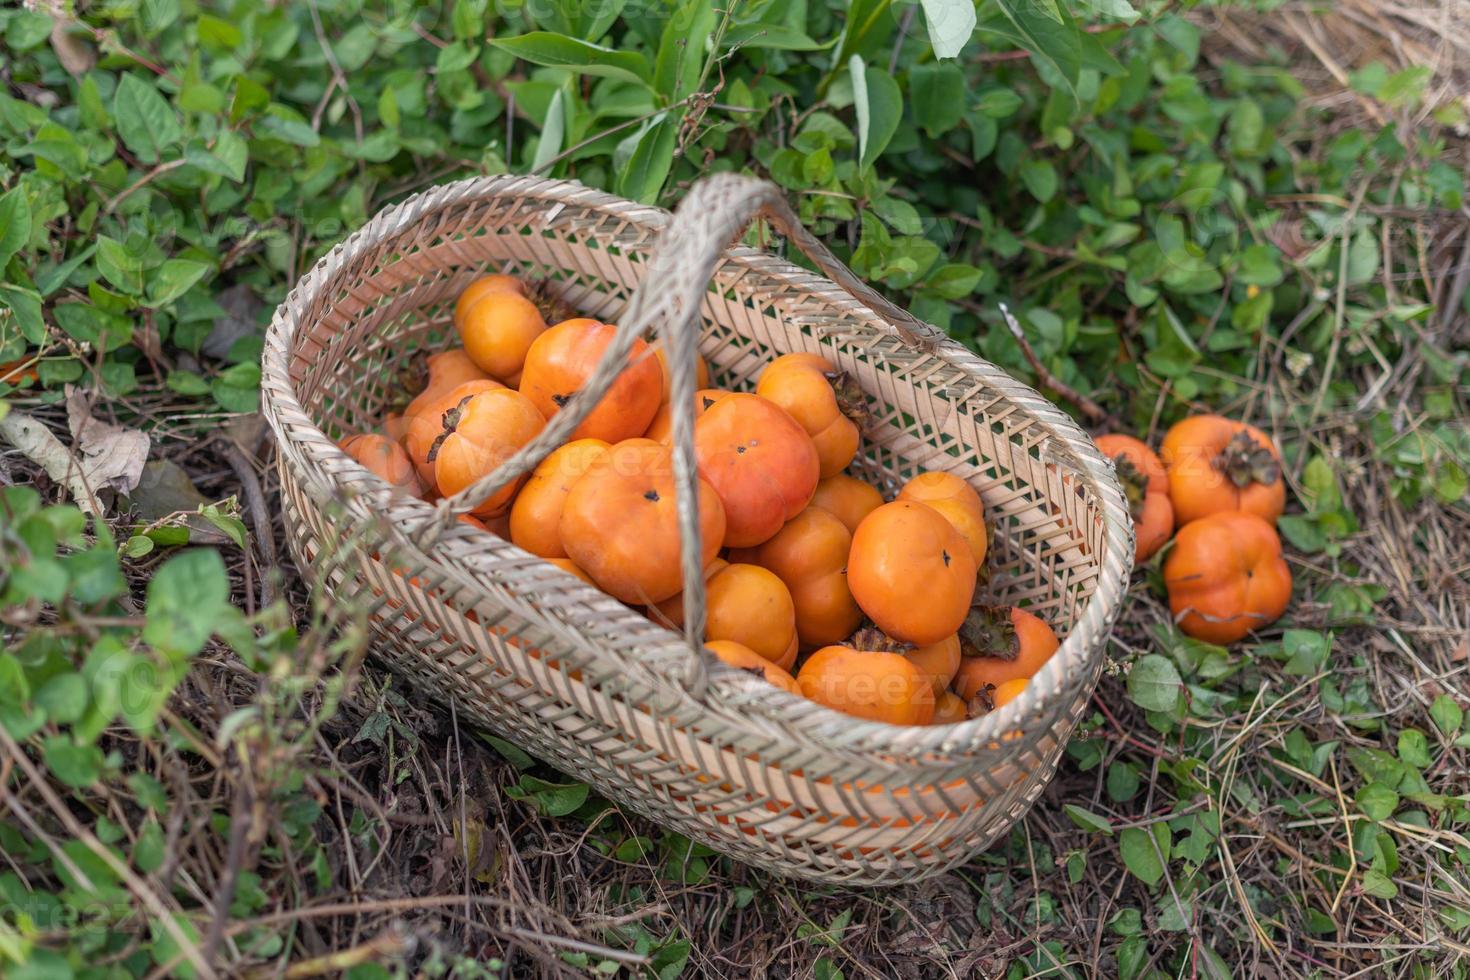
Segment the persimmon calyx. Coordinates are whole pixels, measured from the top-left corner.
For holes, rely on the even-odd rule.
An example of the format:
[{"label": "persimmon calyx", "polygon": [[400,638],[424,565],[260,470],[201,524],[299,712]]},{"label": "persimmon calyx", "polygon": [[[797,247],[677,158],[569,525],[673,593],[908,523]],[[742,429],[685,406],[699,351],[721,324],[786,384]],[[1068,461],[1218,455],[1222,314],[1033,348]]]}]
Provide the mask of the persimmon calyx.
[{"label": "persimmon calyx", "polygon": [[414,397],[422,393],[428,386],[428,350],[419,350],[409,360],[398,372],[399,398],[405,405]]},{"label": "persimmon calyx", "polygon": [[1147,494],[1148,478],[1134,463],[1132,459],[1125,454],[1121,453],[1113,457],[1115,471],[1124,491],[1125,498],[1129,504],[1130,512],[1135,521],[1140,520],[1143,512]]},{"label": "persimmon calyx", "polygon": [[578,316],[577,310],[564,300],[552,287],[552,280],[545,278],[533,281],[530,285],[528,297],[547,324],[555,324]]},{"label": "persimmon calyx", "polygon": [[844,371],[825,372],[824,376],[832,386],[839,410],[842,414],[861,428],[870,420],[870,414],[866,395],[854,376]]},{"label": "persimmon calyx", "polygon": [[995,710],[994,699],[995,685],[987,683],[980,686],[975,695],[966,702],[966,719],[970,720],[989,713]]},{"label": "persimmon calyx", "polygon": [[1254,483],[1273,485],[1280,477],[1280,465],[1270,450],[1256,441],[1243,429],[1235,435],[1213,461],[1214,468],[1228,479],[1235,487],[1243,489]]},{"label": "persimmon calyx", "polygon": [[464,407],[475,395],[469,395],[461,399],[456,405],[445,412],[442,417],[442,430],[432,443],[426,455],[426,461],[430,463],[435,462],[439,451],[447,437],[456,430],[461,418]]},{"label": "persimmon calyx", "polygon": [[848,641],[853,649],[864,652],[886,652],[903,653],[917,648],[913,644],[895,639],[876,626],[866,626],[856,631]]},{"label": "persimmon calyx", "polygon": [[962,653],[966,657],[984,656],[1006,661],[1014,661],[1020,656],[1020,641],[1011,619],[1009,607],[978,605],[971,609],[959,631]]}]

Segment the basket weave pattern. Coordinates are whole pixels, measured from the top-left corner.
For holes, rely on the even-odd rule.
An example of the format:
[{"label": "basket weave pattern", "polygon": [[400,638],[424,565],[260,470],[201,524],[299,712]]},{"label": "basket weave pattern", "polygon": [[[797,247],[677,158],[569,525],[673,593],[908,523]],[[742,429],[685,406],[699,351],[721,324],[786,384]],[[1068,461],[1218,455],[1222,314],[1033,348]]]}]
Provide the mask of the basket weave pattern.
[{"label": "basket weave pattern", "polygon": [[[321,590],[369,608],[376,654],[426,692],[636,811],[750,864],[813,880],[884,884],[918,879],[963,862],[1004,832],[1039,796],[1096,682],[1107,632],[1120,604],[1132,557],[1131,523],[1110,466],[1073,422],[1038,394],[865,290],[795,223],[766,184],[719,176],[699,184],[676,216],[563,181],[493,176],[441,186],[382,213],[318,263],[279,308],[267,336],[263,376],[265,411],[280,444],[279,469],[293,555]],[[1064,640],[1059,651],[1008,708],[952,727],[897,728],[846,717],[695,654],[687,640],[513,545],[451,520],[463,500],[432,504],[394,495],[335,445],[345,433],[376,429],[412,355],[451,336],[453,301],[468,282],[489,270],[551,280],[560,296],[586,315],[612,322],[686,318],[678,296],[698,297],[697,345],[721,387],[750,390],[763,365],[792,350],[818,352],[858,380],[873,412],[854,471],[891,494],[920,470],[953,471],[981,493],[993,538],[981,595],[995,603],[1021,603],[1047,620]],[[724,247],[759,205],[843,287],[755,248]],[[693,390],[686,369],[675,385]]]}]

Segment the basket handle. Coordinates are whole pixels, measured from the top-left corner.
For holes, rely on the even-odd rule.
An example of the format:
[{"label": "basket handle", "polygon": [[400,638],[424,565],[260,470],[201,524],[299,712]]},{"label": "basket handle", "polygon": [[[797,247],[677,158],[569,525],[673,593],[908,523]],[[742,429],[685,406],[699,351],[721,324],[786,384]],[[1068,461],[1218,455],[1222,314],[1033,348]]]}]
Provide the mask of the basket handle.
[{"label": "basket handle", "polygon": [[888,322],[906,346],[931,350],[942,333],[886,300],[865,284],[803,226],[776,184],[746,176],[721,173],[696,182],[672,216],[621,321],[617,333],[585,386],[552,418],[540,434],[501,465],[456,494],[438,501],[434,515],[414,535],[425,549],[460,515],[467,513],[497,489],[530,470],[565,440],[605,394],[625,366],[635,340],[655,327],[665,344],[671,377],[673,464],[681,539],[684,588],[684,633],[693,651],[685,677],[687,692],[700,699],[708,686],[702,646],[705,615],[705,594],[698,513],[698,479],[693,438],[693,407],[698,330],[691,329],[715,268],[728,248],[758,215],[766,219],[830,278],[862,304]]}]

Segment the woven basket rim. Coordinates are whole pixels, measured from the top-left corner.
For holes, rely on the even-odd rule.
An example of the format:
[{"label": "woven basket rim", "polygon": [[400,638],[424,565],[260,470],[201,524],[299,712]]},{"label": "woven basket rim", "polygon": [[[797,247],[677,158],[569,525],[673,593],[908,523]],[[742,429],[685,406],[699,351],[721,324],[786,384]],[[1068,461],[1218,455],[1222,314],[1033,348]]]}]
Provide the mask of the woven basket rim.
[{"label": "woven basket rim", "polygon": [[[286,428],[306,429],[320,437],[320,447],[355,465],[299,403],[289,372],[290,345],[304,321],[300,313],[329,290],[339,273],[390,234],[401,234],[429,213],[452,205],[512,194],[541,199],[551,205],[551,218],[566,204],[614,213],[621,220],[663,231],[674,216],[665,209],[633,202],[574,181],[513,175],[490,175],[455,181],[422,191],[384,209],[334,247],[297,280],[271,318],[262,355],[262,411],[279,441],[297,441]],[[1127,586],[1133,555],[1131,518],[1111,465],[1076,421],[1033,389],[933,327],[932,353],[967,370],[1020,406],[1050,434],[1049,451],[1071,465],[1079,485],[1095,497],[1105,533],[1097,583],[1059,647],[1036,676],[1049,678],[1076,671],[1094,673],[1101,666],[1107,633]],[[1009,706],[963,722],[934,726],[903,726],[859,719],[792,695],[776,699],[814,709],[799,721],[784,717],[779,722],[799,726],[805,738],[840,752],[948,754],[997,740],[1042,699],[1050,685],[1030,684]],[[723,271],[733,267],[782,277],[793,287],[814,291],[850,316],[897,337],[896,327],[837,283],[767,251],[738,244],[725,249]],[[437,512],[434,503],[398,496],[394,505],[421,511],[427,520]],[[741,675],[753,686],[758,681],[716,661],[710,665],[712,679]],[[663,675],[670,688],[692,704],[703,706],[670,675]],[[454,532],[427,551],[461,551]],[[601,597],[600,590],[574,579],[566,588]],[[670,642],[684,645],[684,637],[665,627]]]}]

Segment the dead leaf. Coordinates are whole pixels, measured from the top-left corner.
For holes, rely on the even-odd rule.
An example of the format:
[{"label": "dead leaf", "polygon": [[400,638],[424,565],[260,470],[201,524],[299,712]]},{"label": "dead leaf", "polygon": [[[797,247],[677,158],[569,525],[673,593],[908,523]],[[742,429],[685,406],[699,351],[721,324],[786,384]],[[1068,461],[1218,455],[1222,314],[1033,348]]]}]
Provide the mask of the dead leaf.
[{"label": "dead leaf", "polygon": [[55,483],[64,486],[83,511],[99,517],[105,511],[92,489],[83,478],[83,468],[63,443],[42,423],[21,411],[12,409],[0,419],[0,435],[33,462],[42,467]]},{"label": "dead leaf", "polygon": [[216,318],[210,333],[203,342],[200,349],[207,356],[218,359],[227,357],[235,343],[242,338],[263,334],[263,328],[258,321],[258,315],[263,305],[249,284],[241,283],[223,290],[215,296],[216,303],[224,311],[224,315]]},{"label": "dead leaf", "polygon": [[174,462],[167,460],[154,460],[146,463],[136,487],[128,496],[128,504],[137,520],[151,524],[181,512],[190,515],[182,521],[189,528],[191,544],[222,544],[229,540],[223,532],[197,513],[199,508],[213,502],[199,491],[185,471]]},{"label": "dead leaf", "polygon": [[87,484],[95,491],[105,488],[124,493],[132,491],[137,485],[147,459],[150,442],[147,433],[102,422],[91,415],[89,399],[81,389],[68,386],[66,396],[69,427],[77,446],[79,459]]},{"label": "dead leaf", "polygon": [[53,24],[50,36],[51,46],[63,68],[72,76],[80,76],[94,67],[97,59],[94,47],[72,30],[78,26],[75,20],[64,15],[52,13]]}]

